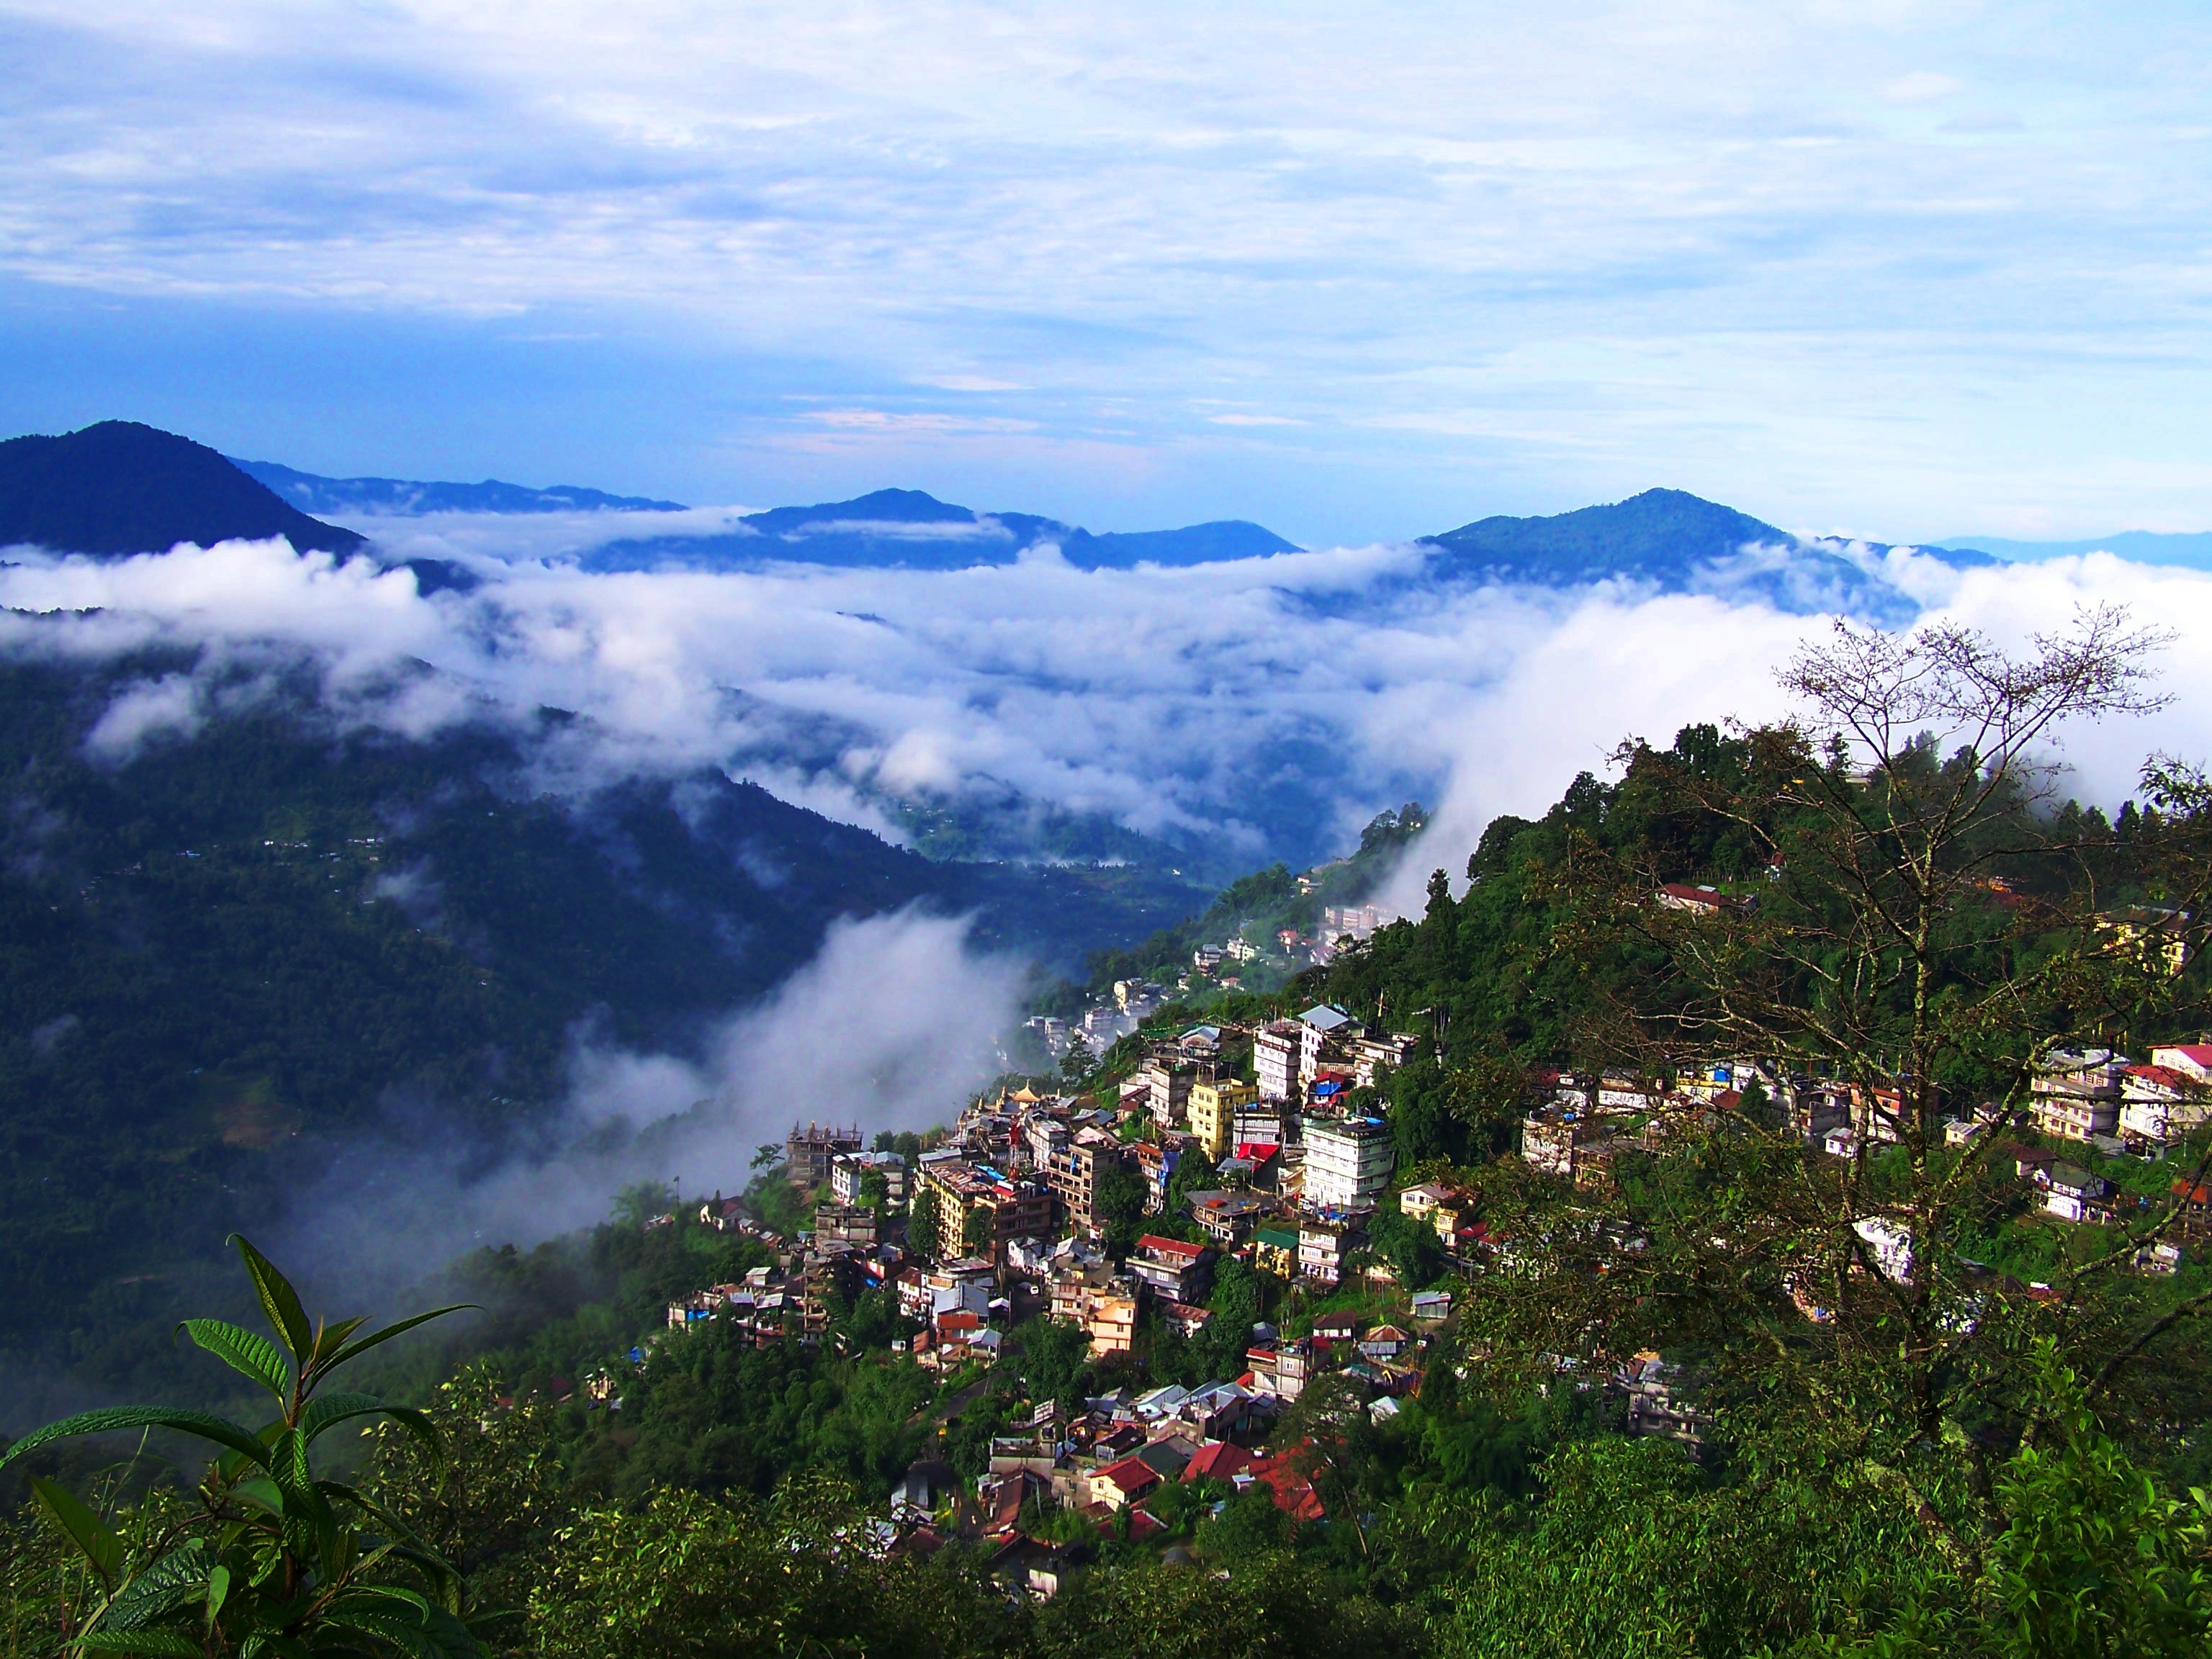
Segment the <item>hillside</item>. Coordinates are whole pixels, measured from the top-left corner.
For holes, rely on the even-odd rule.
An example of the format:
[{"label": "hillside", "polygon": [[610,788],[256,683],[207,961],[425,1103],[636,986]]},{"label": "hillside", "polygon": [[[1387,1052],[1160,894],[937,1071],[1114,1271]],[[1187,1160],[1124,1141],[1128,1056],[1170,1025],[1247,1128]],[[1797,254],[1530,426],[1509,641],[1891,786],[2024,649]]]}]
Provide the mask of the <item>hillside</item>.
[{"label": "hillside", "polygon": [[360,534],[309,518],[210,447],[141,423],[108,420],[61,436],[29,435],[0,441],[0,545],[32,544],[58,551],[111,555],[165,550],[183,541],[208,546],[222,540],[285,537],[296,550],[346,552],[363,545]]},{"label": "hillside", "polygon": [[572,1028],[588,1015],[608,1042],[657,1052],[687,1053],[708,1022],[744,1005],[813,955],[830,920],[919,903],[944,914],[975,913],[976,943],[1073,969],[1086,950],[1127,942],[1189,912],[1202,895],[1136,871],[937,863],[714,774],[617,785],[565,800],[532,792],[514,734],[462,729],[423,743],[330,729],[301,689],[264,692],[252,710],[112,769],[84,758],[83,735],[119,684],[189,665],[167,656],[82,670],[19,662],[0,668],[0,766],[15,781],[0,886],[0,1273],[19,1290],[0,1302],[0,1352],[79,1328],[73,1351],[149,1340],[231,1226],[268,1214],[278,1186],[313,1167],[333,1135],[386,1123],[397,1108],[432,1114],[453,1143],[495,1148],[528,1137],[543,1106],[560,1096]]}]

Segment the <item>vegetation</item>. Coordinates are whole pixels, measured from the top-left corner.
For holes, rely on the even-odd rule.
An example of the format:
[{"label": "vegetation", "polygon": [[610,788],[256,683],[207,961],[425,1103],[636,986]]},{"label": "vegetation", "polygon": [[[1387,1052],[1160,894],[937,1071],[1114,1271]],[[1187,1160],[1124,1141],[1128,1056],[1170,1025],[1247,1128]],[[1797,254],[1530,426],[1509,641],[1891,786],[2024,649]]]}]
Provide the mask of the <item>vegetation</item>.
[{"label": "vegetation", "polygon": [[[2138,1272],[2138,1251],[2179,1235],[2185,1193],[2212,1167],[2206,1137],[2136,1183],[2112,1221],[2059,1228],[2032,1212],[1998,1154],[2061,1046],[2147,1042],[2203,1029],[2206,965],[2166,945],[2203,943],[2208,793],[2186,768],[2154,765],[2142,807],[2112,821],[2052,798],[2031,758],[2053,726],[2141,707],[2143,636],[2098,616],[2017,660],[1966,635],[1844,635],[1799,662],[1800,723],[1625,747],[1617,783],[1583,777],[1543,819],[1492,823],[1456,898],[1439,872],[1423,918],[1389,927],[1298,987],[1419,1039],[1415,1058],[1376,1088],[1411,1177],[1480,1189],[1481,1249],[1447,1262],[1432,1232],[1385,1207],[1368,1243],[1391,1273],[1320,1297],[1224,1261],[1199,1336],[1140,1325],[1135,1353],[1093,1359],[1083,1332],[1035,1319],[1011,1328],[996,1365],[928,1373],[883,1291],[834,1297],[815,1340],[663,1314],[668,1299],[740,1276],[766,1247],[672,1214],[646,1189],[588,1237],[462,1263],[458,1281],[490,1311],[379,1349],[395,1395],[431,1403],[373,1420],[355,1481],[294,1474],[274,1509],[222,1510],[185,1492],[233,1493],[290,1447],[304,1468],[313,1406],[174,1478],[54,1461],[64,1425],[8,1451],[42,1484],[2,1555],[16,1652],[94,1651],[117,1577],[228,1525],[259,1528],[254,1601],[184,1598],[161,1614],[187,1644],[106,1650],[226,1653],[322,1640],[276,1565],[330,1587],[360,1650],[538,1654],[2088,1656],[2203,1654],[2212,1639],[2206,1268]],[[1033,1504],[1023,1531],[1080,1572],[1046,1601],[950,1513],[927,1538],[884,1520],[891,1482],[926,1455],[971,1478],[1037,1406],[1121,1385],[1233,1375],[1255,1319],[1303,1330],[1338,1304],[1401,1317],[1410,1290],[1447,1278],[1457,1307],[1425,1352],[1419,1389],[1377,1411],[1346,1370],[1316,1376],[1267,1439],[1324,1512],[1302,1520],[1265,1488],[1178,1482],[1149,1510],[1160,1529]],[[1515,1126],[1565,1069],[1648,1097],[1597,1182],[1558,1180],[1511,1153]],[[1615,1371],[1655,1360],[1680,1377],[1695,1431],[1636,1433]],[[1808,1080],[1852,1101],[1869,1132],[1847,1158],[1808,1146],[1790,1085]],[[287,1305],[261,1296],[295,1368],[262,1380],[303,1401],[358,1328],[294,1340]],[[1667,1091],[1718,1061],[1765,1080],[1690,1107]],[[296,1530],[311,1491],[361,1537],[353,1553]],[[353,1584],[419,1609],[405,1629],[362,1626]],[[1146,1225],[1137,1193],[1101,1191],[1109,1240]],[[1692,910],[1656,902],[1668,883],[1709,889]],[[796,1201],[771,1167],[757,1193]]]}]

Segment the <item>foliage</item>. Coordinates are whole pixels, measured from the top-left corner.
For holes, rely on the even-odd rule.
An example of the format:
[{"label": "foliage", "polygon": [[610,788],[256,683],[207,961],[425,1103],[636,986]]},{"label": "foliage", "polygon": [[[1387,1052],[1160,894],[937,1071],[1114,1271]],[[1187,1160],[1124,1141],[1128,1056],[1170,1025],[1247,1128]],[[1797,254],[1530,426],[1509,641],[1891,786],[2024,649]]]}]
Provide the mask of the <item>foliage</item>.
[{"label": "foliage", "polygon": [[474,1656],[481,1648],[463,1615],[462,1575],[399,1517],[355,1487],[314,1473],[314,1444],[339,1425],[381,1417],[416,1436],[435,1462],[444,1443],[422,1413],[323,1386],[333,1374],[380,1344],[455,1310],[435,1309],[357,1337],[365,1319],[310,1323],[290,1283],[242,1237],[234,1240],[276,1343],[218,1319],[186,1320],[183,1332],[270,1395],[277,1415],[258,1431],[201,1413],[154,1407],[116,1407],[82,1413],[25,1436],[0,1455],[0,1467],[59,1438],[136,1429],[172,1431],[202,1443],[218,1455],[196,1489],[197,1505],[145,1504],[117,1528],[59,1483],[33,1475],[36,1503],[76,1553],[86,1580],[80,1601],[63,1588],[68,1644],[78,1651],[192,1655],[209,1646],[244,1655],[334,1653]]}]

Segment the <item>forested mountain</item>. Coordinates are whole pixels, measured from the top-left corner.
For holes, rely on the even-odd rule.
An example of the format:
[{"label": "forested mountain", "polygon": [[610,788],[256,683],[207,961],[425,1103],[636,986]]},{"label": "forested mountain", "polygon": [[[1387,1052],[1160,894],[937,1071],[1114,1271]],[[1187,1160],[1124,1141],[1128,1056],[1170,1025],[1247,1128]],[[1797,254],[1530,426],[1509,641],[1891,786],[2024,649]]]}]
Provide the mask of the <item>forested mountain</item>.
[{"label": "forested mountain", "polygon": [[845,567],[947,570],[1013,562],[1024,550],[1046,541],[1059,546],[1066,561],[1082,568],[1127,568],[1144,562],[1173,566],[1295,551],[1295,545],[1255,524],[1235,520],[1155,532],[1096,533],[1036,514],[1009,512],[982,513],[911,489],[885,489],[846,501],[781,507],[744,517],[728,534],[711,537],[671,537],[618,542],[594,550],[583,561],[592,569],[748,569],[781,562]]},{"label": "forested mountain", "polygon": [[9,779],[0,912],[9,947],[0,964],[0,1351],[63,1334],[78,1357],[161,1318],[231,1224],[264,1209],[279,1172],[300,1173],[331,1134],[375,1123],[399,1101],[431,1112],[456,1144],[526,1139],[536,1114],[557,1094],[570,1028],[590,1014],[611,1042],[675,1051],[813,955],[830,920],[921,903],[944,914],[975,912],[976,943],[1072,968],[1085,951],[1138,936],[1195,908],[1190,889],[1138,872],[932,861],[714,773],[543,795],[528,782],[525,733],[472,727],[420,742],[332,726],[305,685],[233,687],[249,706],[186,739],[154,740],[125,765],[88,758],[84,738],[119,688],[192,665],[164,654],[82,668],[19,661],[0,667],[0,774]]},{"label": "forested mountain", "polygon": [[108,420],[61,436],[23,436],[0,442],[0,546],[28,544],[58,551],[112,555],[165,550],[182,541],[206,546],[225,539],[287,537],[295,549],[346,552],[363,545],[357,532],[317,521],[281,499],[213,449],[138,422]]}]

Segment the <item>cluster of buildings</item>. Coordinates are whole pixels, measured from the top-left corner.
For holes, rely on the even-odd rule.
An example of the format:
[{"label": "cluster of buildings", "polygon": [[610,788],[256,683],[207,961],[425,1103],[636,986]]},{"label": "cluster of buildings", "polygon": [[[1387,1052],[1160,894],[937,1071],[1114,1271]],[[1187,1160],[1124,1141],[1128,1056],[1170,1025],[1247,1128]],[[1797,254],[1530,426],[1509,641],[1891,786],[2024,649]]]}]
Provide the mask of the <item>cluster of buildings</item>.
[{"label": "cluster of buildings", "polygon": [[[1814,1146],[1838,1158],[1856,1157],[1862,1146],[1895,1142],[1908,1106],[1901,1084],[1863,1085],[1797,1074],[1762,1062],[1740,1060],[1686,1070],[1667,1089],[1627,1075],[1547,1073],[1538,1082],[1547,1096],[1527,1113],[1522,1129],[1522,1155],[1532,1166],[1589,1187],[1609,1186],[1613,1159],[1625,1150],[1656,1151],[1701,1115],[1738,1109],[1754,1085],[1771,1114]],[[2110,1049],[2061,1050],[2046,1056],[2033,1075],[2023,1123],[2047,1140],[2080,1144],[2109,1154],[2160,1156],[2212,1120],[2212,1043],[2154,1046],[2145,1063]],[[2001,1114],[1992,1106],[1944,1120],[1945,1138],[1953,1146],[1970,1142],[1991,1127]]]}]

